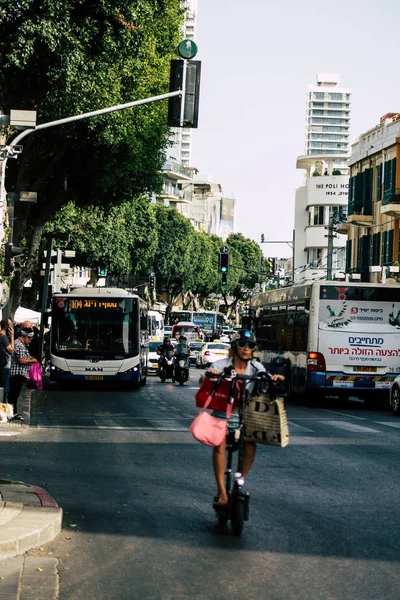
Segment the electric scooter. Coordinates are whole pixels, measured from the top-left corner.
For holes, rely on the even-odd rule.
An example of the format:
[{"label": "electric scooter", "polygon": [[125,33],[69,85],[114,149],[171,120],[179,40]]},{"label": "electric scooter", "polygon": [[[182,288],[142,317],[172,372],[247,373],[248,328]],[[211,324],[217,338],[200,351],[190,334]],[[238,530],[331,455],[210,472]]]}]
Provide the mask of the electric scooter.
[{"label": "electric scooter", "polygon": [[[268,390],[273,398],[275,394],[272,387],[272,380],[268,374],[264,372],[253,376],[237,375],[234,370],[228,375],[224,373],[218,377],[216,385],[211,395],[215,393],[220,382],[224,379],[231,379],[230,394],[226,401],[232,404],[237,382],[241,382],[239,395],[236,401],[239,407],[239,428],[228,433],[226,449],[227,455],[227,465],[225,475],[225,485],[228,496],[228,503],[221,506],[218,502],[218,498],[214,498],[213,508],[216,512],[219,524],[225,525],[230,521],[231,528],[233,535],[240,536],[243,530],[244,521],[249,520],[250,495],[245,486],[245,481],[242,475],[243,463],[244,428],[244,415],[246,400],[246,383],[255,382],[254,394]],[[232,468],[234,451],[238,453],[235,473]]]}]

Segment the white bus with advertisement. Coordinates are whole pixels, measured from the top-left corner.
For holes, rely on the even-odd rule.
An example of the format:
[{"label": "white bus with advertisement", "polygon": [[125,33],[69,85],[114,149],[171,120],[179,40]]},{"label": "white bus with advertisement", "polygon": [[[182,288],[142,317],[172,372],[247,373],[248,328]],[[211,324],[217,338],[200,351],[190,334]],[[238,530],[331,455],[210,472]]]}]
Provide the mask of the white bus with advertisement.
[{"label": "white bus with advertisement", "polygon": [[323,280],[271,291],[254,296],[252,300],[252,313],[255,318],[255,328],[261,360],[273,371],[284,373],[287,379],[288,393],[307,393],[316,397],[335,396],[357,396],[372,404],[388,400],[391,382],[400,372],[400,285],[395,284],[343,283]]}]

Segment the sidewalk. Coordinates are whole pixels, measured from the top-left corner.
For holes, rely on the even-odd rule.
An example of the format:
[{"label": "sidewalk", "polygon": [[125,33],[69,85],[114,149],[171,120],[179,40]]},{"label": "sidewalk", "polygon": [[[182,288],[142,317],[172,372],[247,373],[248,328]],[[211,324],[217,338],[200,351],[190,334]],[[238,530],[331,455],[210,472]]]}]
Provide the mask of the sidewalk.
[{"label": "sidewalk", "polygon": [[[0,479],[0,598],[14,598],[20,600],[36,598],[56,598],[58,590],[57,559],[48,557],[22,556],[27,551],[39,547],[52,540],[60,533],[62,525],[62,510],[48,492],[42,488],[20,482]],[[31,394],[34,390],[23,388],[18,403],[18,411],[24,418],[24,422],[14,421],[0,424],[0,436],[18,436],[30,425]]]}]

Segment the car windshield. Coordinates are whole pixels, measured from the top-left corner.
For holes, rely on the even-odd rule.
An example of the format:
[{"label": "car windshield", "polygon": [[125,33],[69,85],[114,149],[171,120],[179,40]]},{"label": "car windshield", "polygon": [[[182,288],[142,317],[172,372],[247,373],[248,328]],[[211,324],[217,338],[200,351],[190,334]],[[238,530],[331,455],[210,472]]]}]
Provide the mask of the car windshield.
[{"label": "car windshield", "polygon": [[228,344],[220,343],[212,343],[208,344],[208,349],[212,350],[219,349],[227,350],[229,347],[229,345]]},{"label": "car windshield", "polygon": [[203,342],[193,342],[189,344],[189,347],[192,349],[199,349],[204,345]]},{"label": "car windshield", "polygon": [[156,352],[157,348],[160,344],[162,342],[150,342],[149,345],[149,352]]}]

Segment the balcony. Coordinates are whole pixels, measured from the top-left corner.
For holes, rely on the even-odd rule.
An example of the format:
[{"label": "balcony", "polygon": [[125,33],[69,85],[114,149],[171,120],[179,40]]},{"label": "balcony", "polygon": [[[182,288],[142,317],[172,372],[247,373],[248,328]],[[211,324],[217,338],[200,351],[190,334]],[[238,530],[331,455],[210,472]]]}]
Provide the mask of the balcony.
[{"label": "balcony", "polygon": [[170,160],[166,162],[163,166],[162,170],[163,174],[167,176],[171,179],[179,180],[184,181],[191,181],[193,178],[193,170],[189,168],[184,165]]},{"label": "balcony", "polygon": [[187,194],[186,194],[175,185],[165,182],[162,190],[157,196],[158,199],[167,200],[174,202],[185,203],[190,203],[190,199]]},{"label": "balcony", "polygon": [[336,226],[337,232],[341,234],[347,235],[348,234],[349,226],[348,222],[346,221],[339,221]]},{"label": "balcony", "polygon": [[394,190],[389,190],[385,192],[382,202],[381,209],[381,214],[384,214],[388,216],[399,217],[400,215],[400,189],[396,189]]},{"label": "balcony", "polygon": [[348,224],[351,224],[365,227],[369,227],[374,224],[373,223],[374,219],[373,215],[368,215],[364,214],[364,210],[360,212],[351,212],[353,213],[348,215]]}]

